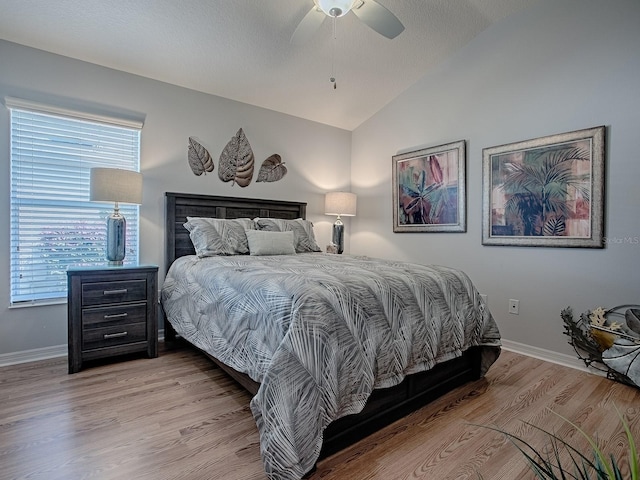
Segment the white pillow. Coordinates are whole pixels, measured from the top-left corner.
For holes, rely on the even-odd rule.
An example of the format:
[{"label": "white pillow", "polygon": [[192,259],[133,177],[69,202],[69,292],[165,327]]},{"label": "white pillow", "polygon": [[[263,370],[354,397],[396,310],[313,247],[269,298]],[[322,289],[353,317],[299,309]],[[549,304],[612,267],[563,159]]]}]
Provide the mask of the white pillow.
[{"label": "white pillow", "polygon": [[313,252],[320,252],[321,250],[316,242],[313,229],[313,225],[310,221],[299,218],[291,220],[287,219],[265,218],[254,218],[258,230],[275,232],[294,231],[294,246],[296,253]]},{"label": "white pillow", "polygon": [[253,230],[247,229],[245,231],[248,242],[250,255],[287,255],[296,253],[294,246],[294,231],[277,232]]}]

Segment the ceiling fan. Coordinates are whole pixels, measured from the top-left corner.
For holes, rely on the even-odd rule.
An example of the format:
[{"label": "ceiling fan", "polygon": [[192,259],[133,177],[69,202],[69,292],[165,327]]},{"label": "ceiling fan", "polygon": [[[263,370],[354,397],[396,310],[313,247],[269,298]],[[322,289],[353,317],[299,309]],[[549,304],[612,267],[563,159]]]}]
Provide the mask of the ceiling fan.
[{"label": "ceiling fan", "polygon": [[291,43],[299,45],[305,43],[319,28],[327,16],[335,19],[343,16],[351,11],[364,23],[378,33],[390,39],[395,38],[404,30],[404,26],[392,12],[374,0],[313,0],[314,6],[304,17],[295,30],[291,39]]}]

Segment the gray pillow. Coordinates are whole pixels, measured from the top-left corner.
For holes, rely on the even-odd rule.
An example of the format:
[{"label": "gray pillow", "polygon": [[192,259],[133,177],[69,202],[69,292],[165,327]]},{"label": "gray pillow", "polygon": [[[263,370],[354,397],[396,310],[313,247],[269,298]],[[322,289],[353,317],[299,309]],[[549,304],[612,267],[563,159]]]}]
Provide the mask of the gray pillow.
[{"label": "gray pillow", "polygon": [[292,231],[282,232],[278,232],[254,230],[247,229],[245,232],[248,242],[250,255],[284,255],[295,254],[294,243],[294,235]]},{"label": "gray pillow", "polygon": [[187,217],[187,221],[183,226],[188,230],[197,255],[203,257],[221,255],[226,255],[249,254],[249,249],[245,230],[255,229],[255,224],[252,220],[247,218],[235,219],[222,219],[198,217]]},{"label": "gray pillow", "polygon": [[313,224],[309,221],[301,219],[290,220],[269,218],[254,218],[258,230],[272,231],[279,232],[292,231],[294,235],[294,248],[297,253],[312,252],[320,252],[321,250],[316,242],[313,228]]}]

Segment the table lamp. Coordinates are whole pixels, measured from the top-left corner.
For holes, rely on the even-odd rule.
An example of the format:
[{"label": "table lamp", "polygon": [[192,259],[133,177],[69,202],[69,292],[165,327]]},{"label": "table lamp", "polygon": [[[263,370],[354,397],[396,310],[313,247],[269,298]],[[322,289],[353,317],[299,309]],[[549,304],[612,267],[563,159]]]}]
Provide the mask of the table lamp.
[{"label": "table lamp", "polygon": [[90,172],[90,200],[100,202],[115,202],[114,211],[106,218],[107,226],[106,257],[110,265],[121,266],[125,257],[126,221],[119,211],[119,203],[142,204],[142,174],[134,171],[114,168],[92,168]]},{"label": "table lamp", "polygon": [[337,215],[337,219],[333,226],[332,237],[332,243],[337,246],[338,253],[341,254],[344,250],[344,225],[340,216],[355,216],[356,212],[356,208],[357,198],[355,194],[347,192],[328,192],[325,197],[325,214],[330,215]]}]

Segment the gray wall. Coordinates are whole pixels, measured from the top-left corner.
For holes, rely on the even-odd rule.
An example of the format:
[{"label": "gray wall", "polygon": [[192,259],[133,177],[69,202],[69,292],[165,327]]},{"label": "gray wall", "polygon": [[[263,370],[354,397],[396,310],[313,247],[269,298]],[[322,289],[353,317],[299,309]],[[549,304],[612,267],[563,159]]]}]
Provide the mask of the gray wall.
[{"label": "gray wall", "polygon": [[[578,313],[599,306],[610,307],[626,303],[640,303],[640,187],[640,154],[638,149],[640,134],[640,3],[636,0],[545,0],[532,2],[532,7],[487,29],[439,69],[423,79],[353,132],[351,172],[353,191],[358,194],[358,215],[352,221],[351,252],[455,266],[466,270],[482,292],[488,295],[489,307],[499,323],[504,339],[564,354],[573,353],[563,332],[560,310],[569,305]],[[606,235],[608,243],[604,250],[489,246],[481,245],[482,185],[482,148],[601,125],[607,126],[606,205]],[[468,233],[392,234],[391,183],[391,155],[447,143],[467,139]],[[507,303],[509,298],[520,299],[520,316],[507,314]]]},{"label": "gray wall", "polygon": [[[352,133],[290,116],[120,72],[6,42],[0,40],[0,99],[9,96],[72,108],[144,118],[141,151],[141,170],[144,176],[143,204],[140,209],[140,262],[158,264],[163,273],[164,192],[169,191],[302,201],[308,202],[308,218],[314,222],[319,245],[324,247],[330,240],[331,223],[336,219],[324,215],[324,193],[329,190],[348,189],[350,181],[348,168]],[[61,345],[67,342],[66,305],[9,308],[9,112],[0,104],[0,231],[6,232],[0,236],[0,354]],[[273,153],[280,153],[289,173],[277,183],[253,183],[244,188],[221,182],[216,174],[196,177],[189,168],[186,158],[189,135],[199,138],[216,160],[225,145],[240,127],[244,129],[259,163]]]},{"label": "gray wall", "polygon": [[[571,354],[559,315],[561,309],[571,305],[577,313],[597,306],[639,302],[640,266],[639,189],[640,165],[637,145],[640,131],[640,2],[633,0],[532,0],[530,9],[506,19],[482,33],[466,47],[352,133],[0,41],[0,97],[13,96],[44,102],[144,116],[141,165],[144,176],[144,203],[141,207],[141,261],[163,265],[163,191],[172,191],[309,201],[309,218],[315,222],[320,246],[329,242],[332,218],[322,215],[324,191],[350,187],[359,195],[357,216],[347,221],[352,253],[456,266],[465,270],[488,297],[490,307],[506,339],[555,352]],[[579,249],[494,247],[481,246],[482,148],[600,125],[607,125],[606,227],[607,247],[602,250]],[[467,139],[468,233],[450,234],[392,234],[391,189],[391,157],[397,153]],[[258,158],[278,151],[285,159],[290,173],[278,184],[253,184],[244,189],[221,183],[216,176],[194,177],[186,163],[187,137],[198,136],[215,157],[238,128],[243,126]],[[0,354],[66,344],[66,305],[8,309],[9,244],[7,234],[0,236]],[[8,111],[0,106],[0,230],[8,232],[9,200]],[[506,314],[508,298],[520,299],[520,316]],[[344,168],[351,160],[351,176]]]}]

